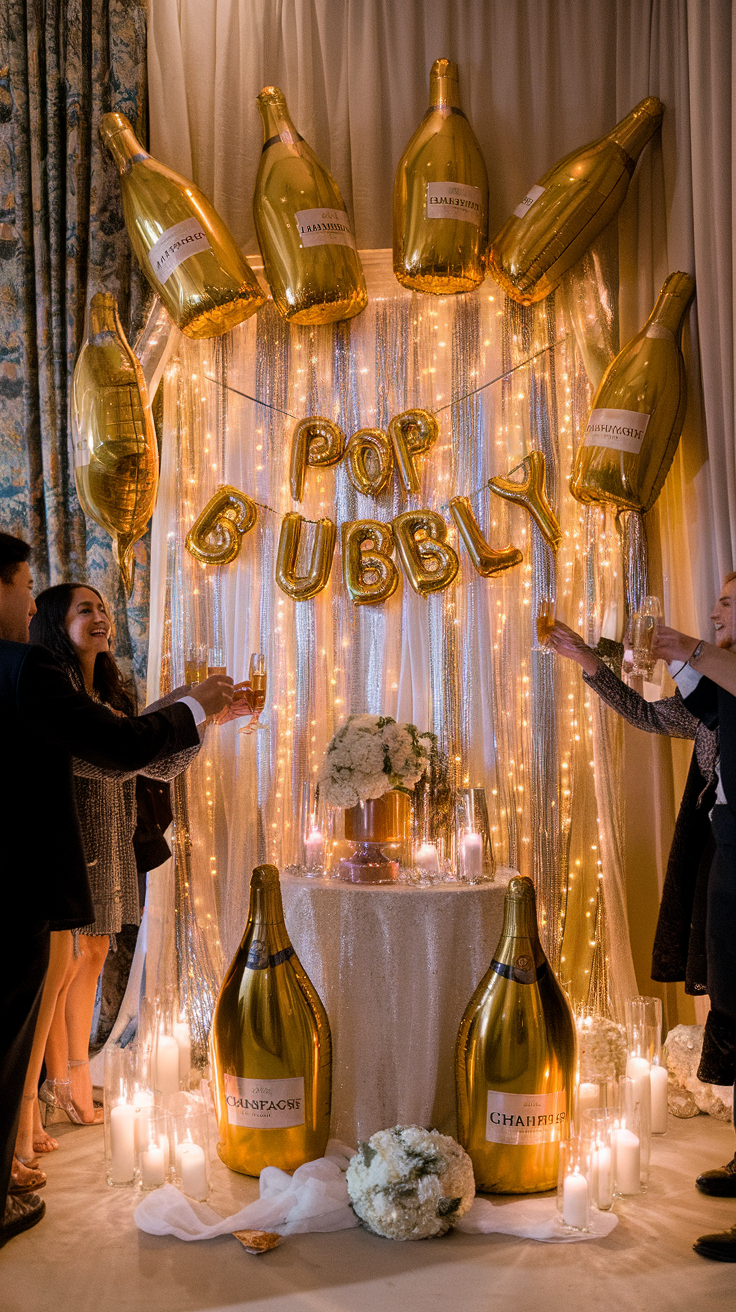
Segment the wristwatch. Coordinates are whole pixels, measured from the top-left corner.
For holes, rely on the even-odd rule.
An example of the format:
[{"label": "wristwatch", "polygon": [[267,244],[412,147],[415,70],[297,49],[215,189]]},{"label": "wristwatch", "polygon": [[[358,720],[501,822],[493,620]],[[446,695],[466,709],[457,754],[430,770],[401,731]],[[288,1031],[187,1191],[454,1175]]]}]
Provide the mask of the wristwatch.
[{"label": "wristwatch", "polygon": [[698,660],[702,653],[705,644],[704,640],[700,640],[694,650],[689,659],[690,664]]}]

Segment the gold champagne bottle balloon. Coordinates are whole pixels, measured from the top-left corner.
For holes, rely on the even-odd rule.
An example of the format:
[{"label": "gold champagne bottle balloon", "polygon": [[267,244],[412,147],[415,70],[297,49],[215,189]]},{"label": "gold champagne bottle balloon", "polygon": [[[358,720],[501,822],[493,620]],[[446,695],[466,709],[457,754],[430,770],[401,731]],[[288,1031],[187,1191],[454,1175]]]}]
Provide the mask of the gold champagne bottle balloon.
[{"label": "gold champagne bottle balloon", "polygon": [[132,548],[144,532],[154,509],[158,483],[158,450],[143,370],[123,332],[113,295],[100,292],[92,297],[89,311],[88,334],[76,362],[71,391],[71,417],[77,493],[84,512],[112,536],[127,595],[132,593],[133,575]]},{"label": "gold champagne bottle balloon", "polygon": [[190,338],[209,338],[229,331],[252,315],[266,299],[256,279],[224,223],[202,192],[190,181],[153,159],[139,143],[128,119],[120,113],[106,113],[101,120],[100,134],[119,170],[125,220],[130,241],[141,268],[177,326]]},{"label": "gold champagne bottle balloon", "polygon": [[264,87],[257,100],[263,123],[264,143],[256,181],[253,203],[255,225],[266,276],[277,308],[284,318],[298,324],[323,324],[351,318],[360,313],[368,302],[362,267],[348,216],[336,182],[293,126],[283,93],[276,87]]},{"label": "gold champagne bottle balloon", "polygon": [[572,494],[582,502],[614,504],[619,510],[648,511],[659,495],[677,447],[686,411],[686,376],[680,341],[684,317],[695,288],[694,280],[686,273],[678,272],[668,275],[653,310],[642,331],[633,338],[608,367],[595,394],[591,415],[576,455],[570,486]]},{"label": "gold champagne bottle balloon", "polygon": [[331,1091],[331,1034],[324,1007],[294,952],[285,927],[278,871],[273,865],[257,866],[251,878],[249,915],[242,942],[226,974],[216,1004],[210,1037],[216,1111],[220,1130],[219,1156],[230,1169],[255,1176],[267,1165],[290,1171],[323,1155],[329,1135]]},{"label": "gold champagne bottle balloon", "polygon": [[480,982],[464,1014],[457,1039],[456,1075],[459,1142],[471,1156],[478,1190],[495,1193],[534,1193],[557,1187],[559,1141],[567,1137],[575,1070],[575,1028],[569,1004],[547,961],[539,940],[533,882],[525,877],[513,877],[507,888],[502,934],[489,970]]},{"label": "gold champagne bottle balloon", "polygon": [[458,66],[446,58],[435,60],[430,73],[430,107],[403,153],[396,172],[393,201],[393,264],[395,276],[402,285],[420,291],[440,294],[467,292],[479,285],[484,278],[488,231],[488,176],[480,147],[460,104]]},{"label": "gold champagne bottle balloon", "polygon": [[532,187],[490,245],[489,269],[508,296],[524,305],[546,297],[614,216],[625,198],[638,156],[660,123],[665,109],[658,99],[650,96],[638,104],[609,134],[563,158]]}]

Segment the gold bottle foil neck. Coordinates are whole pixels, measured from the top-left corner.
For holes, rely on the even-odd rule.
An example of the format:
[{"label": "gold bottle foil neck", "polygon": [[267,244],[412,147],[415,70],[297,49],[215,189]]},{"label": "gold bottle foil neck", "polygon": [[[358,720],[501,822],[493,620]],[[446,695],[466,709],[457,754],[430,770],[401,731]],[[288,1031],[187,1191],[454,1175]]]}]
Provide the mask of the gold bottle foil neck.
[{"label": "gold bottle foil neck", "polygon": [[522,937],[538,941],[538,930],[535,887],[532,880],[525,876],[517,876],[510,880],[505,897],[504,920],[501,938]]},{"label": "gold bottle foil neck", "polygon": [[654,96],[643,99],[609,134],[607,139],[613,141],[623,149],[631,161],[635,162],[642,150],[661,123],[664,112],[664,104]]},{"label": "gold bottle foil neck", "polygon": [[278,868],[271,865],[262,865],[253,870],[250,885],[250,901],[246,933],[253,924],[284,926],[283,906]]},{"label": "gold bottle foil neck", "polygon": [[263,89],[257,98],[257,103],[262,119],[264,138],[264,150],[273,143],[280,141],[294,145],[302,140],[290,117],[285,95],[278,87],[268,86]]},{"label": "gold bottle foil neck", "polygon": [[695,281],[689,274],[682,272],[674,272],[668,276],[663,285],[652,312],[647,322],[647,328],[656,325],[668,330],[676,336],[681,328],[684,316],[695,290]]},{"label": "gold bottle foil neck", "polygon": [[127,172],[133,161],[151,158],[140,143],[128,118],[124,114],[111,112],[104,115],[100,123],[100,136],[103,143],[107,148],[121,173]]},{"label": "gold bottle foil neck", "polygon": [[439,108],[456,109],[461,109],[459,86],[459,73],[457,65],[448,59],[442,58],[434,61],[430,74],[430,108],[435,109]]},{"label": "gold bottle foil neck", "polygon": [[120,331],[116,300],[112,293],[95,293],[90,303],[89,320],[89,332],[90,338],[105,332],[115,333]]}]

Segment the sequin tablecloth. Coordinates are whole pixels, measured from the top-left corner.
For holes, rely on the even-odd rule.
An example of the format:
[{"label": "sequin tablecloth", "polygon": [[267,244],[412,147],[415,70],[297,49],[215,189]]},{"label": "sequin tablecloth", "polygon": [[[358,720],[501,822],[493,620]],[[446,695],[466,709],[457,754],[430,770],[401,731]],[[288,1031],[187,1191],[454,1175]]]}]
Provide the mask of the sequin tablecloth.
[{"label": "sequin tablecloth", "polygon": [[454,1045],[463,1010],[490,962],[501,931],[505,889],[515,870],[500,868],[493,883],[477,885],[397,886],[358,886],[334,880],[281,877],[286,926],[297,954],[326,1006],[333,1036],[333,1069],[332,1136],[350,1145],[396,1123],[427,1125],[455,1135]]}]

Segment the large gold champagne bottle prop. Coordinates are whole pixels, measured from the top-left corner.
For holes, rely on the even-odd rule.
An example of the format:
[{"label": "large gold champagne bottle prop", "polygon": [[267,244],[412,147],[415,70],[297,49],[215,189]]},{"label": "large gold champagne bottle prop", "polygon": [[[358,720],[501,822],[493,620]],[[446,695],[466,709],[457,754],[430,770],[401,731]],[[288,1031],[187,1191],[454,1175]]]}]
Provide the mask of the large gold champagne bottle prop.
[{"label": "large gold champagne bottle prop", "polygon": [[489,257],[489,268],[508,296],[524,305],[546,297],[615,215],[626,195],[637,159],[661,121],[665,107],[656,97],[648,97],[637,105],[609,134],[563,158],[532,187],[492,242]]},{"label": "large gold champagne bottle prop", "polygon": [[442,294],[471,291],[484,279],[488,232],[488,177],[480,147],[460,104],[458,67],[448,59],[436,59],[430,73],[430,107],[401,157],[395,178],[393,204],[393,265],[396,278],[403,285],[422,292]]},{"label": "large gold champagne bottle prop", "polygon": [[113,295],[100,292],[92,297],[89,311],[88,334],[76,362],[71,389],[71,417],[77,493],[84,512],[112,536],[127,595],[133,591],[133,547],[144,532],[154,508],[158,483],[158,450],[143,370],[123,332]]},{"label": "large gold champagne bottle prop", "polygon": [[336,182],[293,126],[283,93],[276,87],[264,87],[257,100],[263,123],[264,143],[256,181],[253,203],[254,219],[266,277],[278,310],[288,320],[300,324],[323,324],[351,318],[361,312],[367,304],[365,281],[349,219]]},{"label": "large gold champagne bottle prop", "polygon": [[211,1047],[216,1111],[220,1130],[219,1156],[230,1169],[255,1176],[267,1165],[290,1171],[323,1155],[329,1135],[331,1088],[331,1036],[325,1009],[292,948],[284,923],[278,869],[266,864],[255,869],[251,881],[249,914],[242,942],[228,970],[216,1003],[211,1032]]},{"label": "large gold champagne bottle prop", "polygon": [[571,1009],[548,963],[538,937],[534,885],[528,877],[515,877],[510,881],[506,895],[503,931],[489,970],[479,984],[462,1018],[456,1046],[456,1074],[459,1141],[471,1157],[478,1190],[496,1193],[534,1193],[557,1187],[559,1140],[567,1137],[575,1070],[575,1033]]},{"label": "large gold champagne bottle prop", "polygon": [[680,341],[684,317],[696,284],[687,273],[677,272],[668,276],[646,325],[615,358],[601,380],[582,442],[578,448],[569,489],[581,502],[614,504],[619,510],[648,511],[659,494],[675,454],[684,421],[686,406],[686,376]]},{"label": "large gold champagne bottle prop", "polygon": [[125,220],[130,241],[141,268],[177,326],[190,338],[209,338],[229,331],[253,314],[266,299],[228,229],[203,193],[190,181],[154,160],[139,143],[128,119],[120,113],[106,113],[101,120],[100,134],[119,170]]}]

